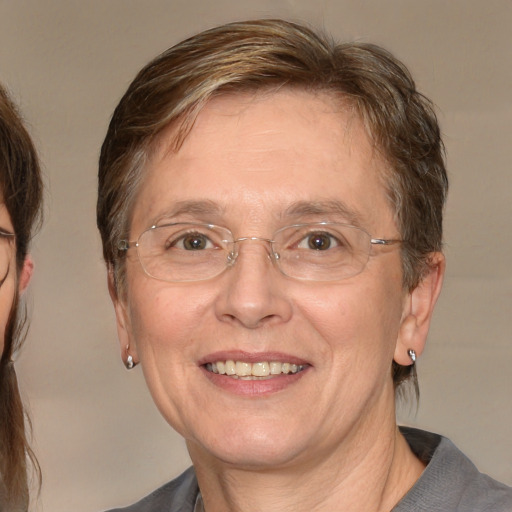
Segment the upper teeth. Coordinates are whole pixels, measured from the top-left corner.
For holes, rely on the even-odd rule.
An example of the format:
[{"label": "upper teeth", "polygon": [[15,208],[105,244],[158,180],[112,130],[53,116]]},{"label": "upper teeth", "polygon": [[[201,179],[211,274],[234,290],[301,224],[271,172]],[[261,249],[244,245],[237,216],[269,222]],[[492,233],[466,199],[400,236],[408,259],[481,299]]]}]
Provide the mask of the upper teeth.
[{"label": "upper teeth", "polygon": [[265,377],[270,375],[274,375],[296,373],[302,370],[303,366],[298,364],[275,362],[258,362],[252,363],[240,361],[226,360],[206,364],[206,369],[211,372],[226,375],[242,377],[256,376],[257,377]]}]

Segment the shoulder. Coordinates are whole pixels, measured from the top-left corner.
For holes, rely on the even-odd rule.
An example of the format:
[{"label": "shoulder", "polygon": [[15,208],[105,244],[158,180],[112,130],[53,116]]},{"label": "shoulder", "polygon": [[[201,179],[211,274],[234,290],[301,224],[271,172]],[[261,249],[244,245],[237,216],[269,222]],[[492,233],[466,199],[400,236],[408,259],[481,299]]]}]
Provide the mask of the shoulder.
[{"label": "shoulder", "polygon": [[399,512],[413,510],[420,512],[512,512],[512,488],[498,482],[486,475],[479,472],[472,462],[448,439],[438,435],[414,429],[401,429],[412,449],[427,465],[421,477],[412,488],[392,511]]},{"label": "shoulder", "polygon": [[108,512],[193,512],[198,491],[198,486],[196,476],[192,467],[177,478],[166,484],[131,506],[111,510]]}]

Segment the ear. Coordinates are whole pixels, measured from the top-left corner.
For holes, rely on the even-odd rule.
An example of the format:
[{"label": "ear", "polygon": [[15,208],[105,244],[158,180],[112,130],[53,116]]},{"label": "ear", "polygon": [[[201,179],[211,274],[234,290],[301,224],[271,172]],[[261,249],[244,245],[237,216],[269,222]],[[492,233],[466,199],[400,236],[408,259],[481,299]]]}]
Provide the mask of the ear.
[{"label": "ear", "polygon": [[20,295],[26,290],[31,279],[33,273],[34,265],[33,261],[30,255],[27,255],[24,261],[23,266],[21,270],[18,282],[18,286]]},{"label": "ear", "polygon": [[125,363],[130,354],[133,358],[134,364],[138,364],[139,360],[136,348],[136,345],[132,337],[131,321],[126,301],[121,298],[114,280],[114,274],[113,269],[109,268],[108,273],[108,288],[111,299],[113,303],[115,312],[118,337],[122,359]]},{"label": "ear", "polygon": [[411,291],[405,297],[401,323],[394,356],[394,360],[401,365],[406,366],[411,364],[411,360],[408,354],[409,349],[415,350],[417,357],[423,352],[434,308],[440,293],[445,272],[445,256],[438,251],[430,255],[427,271],[420,283]]}]

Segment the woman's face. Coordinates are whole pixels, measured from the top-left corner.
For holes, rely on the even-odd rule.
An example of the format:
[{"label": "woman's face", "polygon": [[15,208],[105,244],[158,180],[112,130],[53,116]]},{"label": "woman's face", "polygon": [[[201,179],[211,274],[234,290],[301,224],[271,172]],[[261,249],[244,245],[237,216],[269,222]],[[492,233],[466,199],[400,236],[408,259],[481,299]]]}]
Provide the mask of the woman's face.
[{"label": "woman's face", "polygon": [[[136,361],[140,361],[153,398],[166,420],[186,438],[193,458],[200,455],[251,468],[291,464],[326,457],[370,426],[377,429],[394,415],[394,393],[390,370],[395,351],[406,354],[408,340],[402,339],[403,326],[410,313],[410,295],[403,290],[399,248],[374,246],[366,268],[359,275],[337,282],[305,282],[284,277],[271,262],[266,242],[242,242],[237,263],[216,277],[202,282],[173,283],[159,281],[146,275],[138,262],[136,250],[128,251],[126,294],[121,302],[114,297],[122,350],[128,343]],[[329,96],[285,89],[272,94],[228,96],[212,100],[201,113],[179,152],[170,152],[166,137],[149,165],[133,211],[130,240],[134,240],[151,225],[172,222],[210,223],[229,228],[236,237],[271,237],[281,226],[324,221],[358,224],[375,238],[400,238],[383,184],[384,165],[374,151],[356,114]],[[274,361],[302,365],[304,370],[263,380],[247,380],[211,373],[206,364],[229,360],[250,363]]]},{"label": "woman's face", "polygon": [[0,343],[1,349],[0,353],[3,353],[5,332],[7,322],[13,303],[16,286],[16,271],[15,242],[13,237],[2,236],[2,233],[13,233],[13,227],[9,213],[4,203],[0,203],[0,208]]}]

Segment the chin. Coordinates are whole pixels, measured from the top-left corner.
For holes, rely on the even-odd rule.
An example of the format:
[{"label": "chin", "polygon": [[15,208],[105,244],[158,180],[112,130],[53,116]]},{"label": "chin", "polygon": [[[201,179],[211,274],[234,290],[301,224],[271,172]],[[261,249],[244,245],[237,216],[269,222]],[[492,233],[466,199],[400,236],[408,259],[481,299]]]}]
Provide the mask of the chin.
[{"label": "chin", "polygon": [[298,437],[293,435],[293,429],[284,424],[279,424],[272,428],[272,421],[268,421],[257,425],[258,420],[254,419],[235,426],[231,424],[225,425],[217,430],[210,428],[205,435],[199,435],[193,440],[187,440],[187,445],[191,456],[194,461],[194,456],[212,458],[224,464],[253,470],[258,469],[262,470],[290,465],[299,455],[303,451],[302,446],[309,443],[304,443],[303,435]]}]

